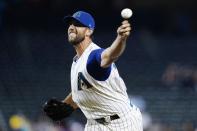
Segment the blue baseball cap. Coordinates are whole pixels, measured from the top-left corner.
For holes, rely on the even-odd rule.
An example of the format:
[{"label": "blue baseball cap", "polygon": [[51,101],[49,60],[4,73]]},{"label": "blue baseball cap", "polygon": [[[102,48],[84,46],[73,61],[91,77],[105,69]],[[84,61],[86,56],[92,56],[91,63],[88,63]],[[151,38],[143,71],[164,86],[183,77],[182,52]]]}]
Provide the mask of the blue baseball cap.
[{"label": "blue baseball cap", "polygon": [[83,25],[91,29],[94,29],[95,27],[95,23],[94,19],[89,13],[82,11],[78,11],[76,12],[71,16],[66,16],[64,17],[64,21],[67,25],[70,21],[75,20],[79,22]]}]

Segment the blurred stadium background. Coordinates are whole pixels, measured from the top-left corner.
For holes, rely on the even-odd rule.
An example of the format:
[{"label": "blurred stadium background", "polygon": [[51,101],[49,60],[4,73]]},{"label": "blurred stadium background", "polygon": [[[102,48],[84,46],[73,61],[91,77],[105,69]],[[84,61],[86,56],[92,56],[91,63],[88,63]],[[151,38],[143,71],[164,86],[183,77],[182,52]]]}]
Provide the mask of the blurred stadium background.
[{"label": "blurred stadium background", "polygon": [[78,109],[72,116],[59,123],[53,123],[44,116],[42,110],[42,106],[45,101],[51,97],[55,97],[61,100],[70,92],[70,67],[75,53],[72,47],[68,43],[65,35],[67,31],[62,21],[65,14],[71,14],[78,10],[84,10],[89,12],[94,16],[96,23],[96,29],[94,35],[94,41],[99,45],[103,47],[110,46],[116,35],[116,30],[121,21],[120,12],[123,8],[128,7],[132,9],[134,14],[131,20],[133,27],[133,31],[129,39],[126,51],[116,63],[123,78],[127,86],[129,94],[134,103],[140,107],[143,113],[145,131],[197,131],[197,125],[197,32],[196,1],[192,0],[183,1],[177,0],[101,0],[94,1],[90,0],[82,1],[78,0],[0,0],[0,131],[79,131],[83,130],[86,119]]}]

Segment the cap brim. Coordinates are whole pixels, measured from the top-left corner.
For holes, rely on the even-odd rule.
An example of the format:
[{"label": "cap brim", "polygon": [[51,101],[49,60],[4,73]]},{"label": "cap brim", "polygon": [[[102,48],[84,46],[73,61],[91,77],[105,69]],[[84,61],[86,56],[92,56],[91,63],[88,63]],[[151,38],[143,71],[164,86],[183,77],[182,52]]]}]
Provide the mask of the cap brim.
[{"label": "cap brim", "polygon": [[76,20],[71,16],[65,16],[63,19],[64,24],[67,24],[65,25],[69,24],[69,22],[73,21],[71,20]]},{"label": "cap brim", "polygon": [[63,19],[64,24],[67,26],[70,22],[75,21],[79,22],[80,23],[85,26],[83,23],[82,23],[77,19],[71,16],[65,16]]}]

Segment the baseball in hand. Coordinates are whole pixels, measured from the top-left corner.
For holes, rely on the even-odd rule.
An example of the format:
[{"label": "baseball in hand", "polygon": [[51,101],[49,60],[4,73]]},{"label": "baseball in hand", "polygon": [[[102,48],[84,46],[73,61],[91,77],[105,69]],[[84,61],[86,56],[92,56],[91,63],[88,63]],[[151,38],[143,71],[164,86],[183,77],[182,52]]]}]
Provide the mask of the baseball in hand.
[{"label": "baseball in hand", "polygon": [[127,19],[129,19],[132,15],[133,13],[131,9],[127,8],[126,8],[122,10],[121,13],[122,18]]}]

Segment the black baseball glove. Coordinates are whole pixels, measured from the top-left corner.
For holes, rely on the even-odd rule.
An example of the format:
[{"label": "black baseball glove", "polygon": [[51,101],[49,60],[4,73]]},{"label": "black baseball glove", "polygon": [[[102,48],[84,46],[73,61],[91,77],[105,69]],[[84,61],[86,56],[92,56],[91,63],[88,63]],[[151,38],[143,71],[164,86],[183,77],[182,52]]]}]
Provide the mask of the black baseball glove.
[{"label": "black baseball glove", "polygon": [[55,121],[62,120],[64,118],[69,116],[74,110],[74,108],[68,104],[64,103],[53,98],[51,99],[44,104],[43,109],[47,116],[53,120]]}]

